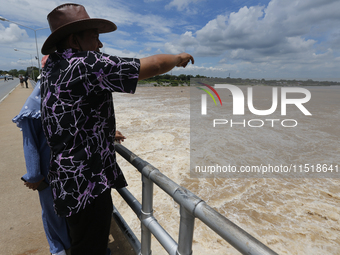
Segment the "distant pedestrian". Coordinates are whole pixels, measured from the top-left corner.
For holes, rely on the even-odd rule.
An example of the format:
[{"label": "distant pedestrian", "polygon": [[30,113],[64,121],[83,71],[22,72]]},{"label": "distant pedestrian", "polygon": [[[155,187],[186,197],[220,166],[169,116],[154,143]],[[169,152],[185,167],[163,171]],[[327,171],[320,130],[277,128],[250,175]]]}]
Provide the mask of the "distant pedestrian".
[{"label": "distant pedestrian", "polygon": [[24,83],[23,85],[24,81],[24,78],[21,74],[19,77],[21,87],[24,88]]},{"label": "distant pedestrian", "polygon": [[28,81],[28,76],[26,75],[24,79],[24,80],[26,87],[27,88],[28,88],[28,84],[27,79]]},{"label": "distant pedestrian", "polygon": [[7,76],[4,77],[4,82],[8,81],[7,80]]}]

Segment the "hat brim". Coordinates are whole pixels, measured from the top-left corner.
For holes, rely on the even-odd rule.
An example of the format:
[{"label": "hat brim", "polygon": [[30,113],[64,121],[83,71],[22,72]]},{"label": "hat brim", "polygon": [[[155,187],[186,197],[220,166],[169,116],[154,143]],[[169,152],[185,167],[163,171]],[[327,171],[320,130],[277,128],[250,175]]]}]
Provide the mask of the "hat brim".
[{"label": "hat brim", "polygon": [[47,38],[42,47],[41,52],[44,56],[52,53],[56,51],[56,47],[57,43],[67,36],[71,34],[79,32],[90,29],[98,29],[98,33],[106,33],[115,31],[118,27],[112,22],[107,20],[93,18],[81,20],[67,24],[58,28]]}]

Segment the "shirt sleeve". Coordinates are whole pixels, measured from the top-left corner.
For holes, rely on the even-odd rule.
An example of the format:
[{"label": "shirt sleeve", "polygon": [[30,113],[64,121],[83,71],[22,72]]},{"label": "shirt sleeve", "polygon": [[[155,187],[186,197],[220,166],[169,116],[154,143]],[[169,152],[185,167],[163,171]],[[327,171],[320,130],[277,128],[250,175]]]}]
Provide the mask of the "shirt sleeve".
[{"label": "shirt sleeve", "polygon": [[41,172],[40,165],[39,142],[37,131],[40,132],[44,132],[41,130],[39,130],[38,119],[24,118],[22,121],[23,143],[24,154],[27,172],[23,177],[27,182],[34,183],[40,181],[44,177]]},{"label": "shirt sleeve", "polygon": [[105,54],[99,54],[99,53],[95,55],[96,59],[92,72],[90,76],[90,84],[97,84],[94,88],[95,91],[98,92],[102,90],[108,90],[112,92],[116,92],[133,93],[135,92],[139,76],[140,66],[140,60],[135,58],[121,58],[116,56],[112,56]]}]

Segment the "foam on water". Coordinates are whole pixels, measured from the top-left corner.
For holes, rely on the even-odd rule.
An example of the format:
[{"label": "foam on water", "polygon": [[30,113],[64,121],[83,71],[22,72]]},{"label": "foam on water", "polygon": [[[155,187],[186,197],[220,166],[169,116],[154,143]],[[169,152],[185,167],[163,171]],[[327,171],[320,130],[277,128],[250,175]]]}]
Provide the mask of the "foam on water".
[{"label": "foam on water", "polygon": [[[189,88],[185,87],[168,88],[162,87],[144,87],[138,89],[135,95],[114,93],[114,100],[117,123],[117,127],[127,138],[123,145],[136,154],[156,167],[167,176],[180,185],[190,190],[223,215],[280,254],[340,254],[340,179],[296,179],[206,178],[190,178],[190,126],[189,114],[190,110]],[[339,163],[339,146],[334,140],[340,128],[328,125],[327,116],[321,116],[324,123],[324,130],[315,133],[312,142],[306,130],[283,132],[279,129],[269,130],[266,134],[254,136],[252,141],[242,139],[244,132],[255,132],[251,130],[231,130],[228,150],[216,147],[216,158],[223,158],[227,152],[229,158],[238,157],[246,162],[250,156],[255,161],[264,160],[258,154],[262,149],[270,147],[267,160],[276,160],[276,151],[286,151],[281,161],[303,160],[317,151],[319,156],[315,162],[326,157]],[[195,220],[193,254],[239,254],[235,249],[198,220]],[[177,242],[179,223],[179,206],[155,185],[154,190],[154,216]],[[141,201],[141,178],[139,172],[118,155],[118,161],[127,179],[130,191]],[[140,239],[140,222],[117,193],[112,191],[114,203]],[[154,238],[152,244],[153,254],[167,254]],[[333,108],[328,107],[328,112],[339,118],[339,108],[337,103]],[[338,91],[331,93],[330,97],[339,96]],[[278,143],[265,143],[269,140],[276,139]],[[294,139],[287,138],[294,135]]]}]

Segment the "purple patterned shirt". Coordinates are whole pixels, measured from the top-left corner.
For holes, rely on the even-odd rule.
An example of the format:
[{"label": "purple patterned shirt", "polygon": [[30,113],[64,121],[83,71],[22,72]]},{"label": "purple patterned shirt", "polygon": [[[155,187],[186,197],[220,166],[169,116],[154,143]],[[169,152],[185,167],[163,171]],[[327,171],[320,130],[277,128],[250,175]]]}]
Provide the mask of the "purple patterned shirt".
[{"label": "purple patterned shirt", "polygon": [[49,178],[52,188],[56,213],[61,216],[69,216],[83,209],[108,188],[121,188],[127,185],[124,176],[116,162],[114,143],[115,131],[115,121],[112,92],[119,92],[134,93],[137,85],[140,63],[138,59],[121,58],[97,52],[90,51],[80,52],[69,49],[61,53],[56,52],[50,55],[43,70],[41,80],[42,110],[42,122],[45,135],[52,152],[50,166]]}]

